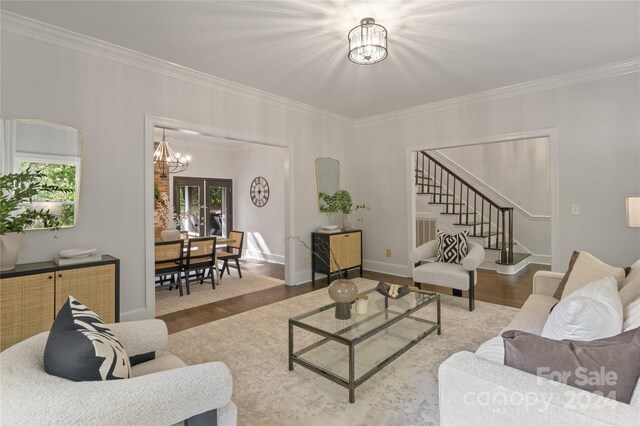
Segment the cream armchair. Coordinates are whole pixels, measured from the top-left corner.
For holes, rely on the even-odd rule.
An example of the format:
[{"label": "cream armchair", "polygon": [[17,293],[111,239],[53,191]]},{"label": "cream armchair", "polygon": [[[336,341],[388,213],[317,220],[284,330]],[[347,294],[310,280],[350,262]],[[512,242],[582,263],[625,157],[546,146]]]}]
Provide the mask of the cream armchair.
[{"label": "cream armchair", "polygon": [[474,311],[474,288],[477,281],[476,269],[481,265],[485,258],[485,252],[483,247],[476,243],[469,241],[468,244],[469,250],[461,265],[452,263],[438,262],[435,261],[437,250],[437,240],[432,240],[414,249],[410,254],[410,260],[414,265],[412,269],[412,276],[416,285],[420,288],[422,283],[436,285],[451,288],[453,289],[453,294],[457,296],[462,296],[462,291],[468,291],[469,295],[469,310]]},{"label": "cream armchair", "polygon": [[43,358],[48,332],[36,335],[7,349],[0,354],[1,419],[3,424],[44,424],[123,425],[128,424],[145,425],[174,424],[182,421],[196,423],[205,419],[208,424],[236,425],[237,410],[231,399],[233,378],[225,363],[217,362],[188,366],[176,356],[168,355],[156,358],[154,353],[166,345],[168,336],[165,322],[158,320],[133,321],[109,325],[124,347],[132,361],[132,378],[120,380],[76,382],[50,375],[45,372]]}]

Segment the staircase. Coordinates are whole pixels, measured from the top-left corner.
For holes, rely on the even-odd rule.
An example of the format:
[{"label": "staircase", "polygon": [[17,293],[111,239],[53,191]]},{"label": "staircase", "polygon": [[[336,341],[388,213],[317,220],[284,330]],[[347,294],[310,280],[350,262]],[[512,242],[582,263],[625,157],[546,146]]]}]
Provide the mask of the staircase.
[{"label": "staircase", "polygon": [[516,253],[513,248],[517,245],[513,237],[513,207],[498,205],[425,151],[418,151],[416,155],[415,182],[417,197],[431,206],[441,206],[441,220],[455,227],[466,228],[471,239],[484,246],[485,250],[496,253],[494,257],[498,273],[513,274],[529,263],[530,253]]}]

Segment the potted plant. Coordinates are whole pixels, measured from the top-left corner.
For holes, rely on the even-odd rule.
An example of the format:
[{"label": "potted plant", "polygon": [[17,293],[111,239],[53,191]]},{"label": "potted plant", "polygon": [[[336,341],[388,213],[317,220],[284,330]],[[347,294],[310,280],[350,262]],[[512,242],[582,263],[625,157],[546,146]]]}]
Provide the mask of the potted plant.
[{"label": "potted plant", "polygon": [[60,229],[60,219],[43,208],[39,210],[30,206],[32,201],[41,191],[56,191],[61,189],[56,186],[43,183],[43,174],[28,169],[22,172],[0,175],[0,271],[4,271],[14,269],[20,249],[23,234],[25,230],[40,222],[52,231]]},{"label": "potted plant", "polygon": [[351,229],[351,214],[361,209],[372,210],[364,204],[356,205],[354,207],[350,193],[346,190],[342,189],[331,195],[324,193],[320,193],[321,204],[320,211],[327,214],[341,212],[343,215],[342,219],[343,229],[347,230]]}]

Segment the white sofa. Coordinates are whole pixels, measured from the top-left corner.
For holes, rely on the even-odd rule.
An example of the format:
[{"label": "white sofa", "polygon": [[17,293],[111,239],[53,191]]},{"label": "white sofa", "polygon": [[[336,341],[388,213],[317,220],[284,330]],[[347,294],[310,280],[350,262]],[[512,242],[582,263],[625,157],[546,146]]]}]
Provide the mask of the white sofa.
[{"label": "white sofa", "polygon": [[[637,385],[630,404],[622,403],[554,381],[543,378],[503,365],[504,350],[501,337],[497,336],[481,346],[476,353],[458,352],[442,363],[439,369],[439,397],[440,419],[442,425],[554,425],[560,424],[581,425],[640,425],[640,385]],[[510,324],[502,330],[519,330],[540,335],[552,306],[559,301],[552,296],[564,274],[544,271],[538,271],[533,278],[533,292]]]},{"label": "white sofa", "polygon": [[85,425],[168,425],[176,423],[217,410],[217,425],[236,425],[237,410],[231,399],[233,378],[225,363],[217,362],[188,366],[176,356],[167,355],[149,360],[150,355],[167,344],[167,328],[162,320],[146,320],[108,325],[131,357],[146,360],[132,367],[132,378],[120,380],[75,382],[45,373],[43,357],[48,332],[36,335],[7,349],[0,354],[0,420],[3,425],[38,425],[42,424]]}]

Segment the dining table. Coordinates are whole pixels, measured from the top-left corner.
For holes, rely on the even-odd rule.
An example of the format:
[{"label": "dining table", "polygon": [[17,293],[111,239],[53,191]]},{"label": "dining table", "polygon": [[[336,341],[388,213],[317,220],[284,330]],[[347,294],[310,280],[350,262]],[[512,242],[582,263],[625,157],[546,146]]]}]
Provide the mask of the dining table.
[{"label": "dining table", "polygon": [[[236,240],[234,239],[223,237],[216,237],[216,248],[220,247],[224,247],[228,245],[236,242]],[[216,274],[218,284],[221,282],[221,272],[218,267],[217,263],[218,259],[217,255],[218,251],[214,250],[214,263]],[[181,239],[185,241],[184,252],[186,253],[188,250],[188,244],[189,236],[182,234]],[[156,239],[155,243],[156,242],[162,242],[162,239]],[[202,238],[198,236],[192,238]]]}]

